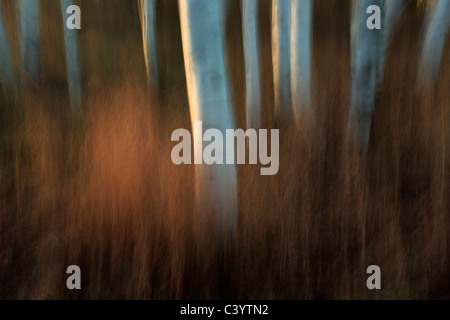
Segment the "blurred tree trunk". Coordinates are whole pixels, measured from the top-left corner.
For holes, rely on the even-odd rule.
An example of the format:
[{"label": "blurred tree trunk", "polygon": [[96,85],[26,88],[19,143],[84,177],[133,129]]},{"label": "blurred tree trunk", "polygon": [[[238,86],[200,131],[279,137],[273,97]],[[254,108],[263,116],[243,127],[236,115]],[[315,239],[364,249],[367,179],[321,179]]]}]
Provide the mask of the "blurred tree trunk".
[{"label": "blurred tree trunk", "polygon": [[450,27],[450,0],[438,0],[429,4],[429,16],[427,17],[427,21],[424,40],[422,45],[422,49],[419,73],[420,81],[428,88],[433,87],[436,83],[438,77],[441,60]]},{"label": "blurred tree trunk", "polygon": [[311,24],[312,9],[311,4],[311,0],[292,0],[291,5],[291,25],[290,29],[291,41],[290,47],[291,53],[290,59],[291,65],[291,87],[293,112],[298,124],[302,111],[310,112],[311,106]]},{"label": "blurred tree trunk", "polygon": [[3,88],[4,92],[16,96],[16,81],[15,77],[14,70],[11,58],[9,42],[6,34],[6,30],[3,21],[3,11],[1,6],[0,9],[0,84]]},{"label": "blurred tree trunk", "polygon": [[291,84],[290,61],[290,0],[272,0],[272,36],[272,54],[273,64],[274,86],[275,111],[279,116],[288,117],[291,113]]},{"label": "blurred tree trunk", "polygon": [[67,77],[69,92],[70,104],[71,110],[75,112],[81,109],[81,84],[79,62],[78,54],[77,35],[77,29],[72,30],[67,27],[66,23],[68,16],[67,11],[66,13],[68,7],[74,4],[74,0],[61,0],[62,17],[63,19],[62,24],[63,24],[65,47],[66,60],[67,72]]},{"label": "blurred tree trunk", "polygon": [[260,128],[261,124],[261,101],[260,68],[260,59],[259,28],[258,0],[242,0],[242,15],[243,37],[245,68],[246,100],[246,120],[247,128]]},{"label": "blurred tree trunk", "polygon": [[40,79],[41,70],[40,59],[40,15],[39,8],[40,0],[20,0],[20,10],[21,32],[21,80],[25,86],[36,86]]},{"label": "blurred tree trunk", "polygon": [[[187,85],[191,118],[193,129],[195,121],[202,121],[204,130],[212,128],[218,129],[225,136],[226,129],[234,128],[234,120],[230,105],[224,53],[224,27],[222,23],[222,7],[217,0],[179,0],[179,8]],[[196,166],[196,198],[198,207],[202,210],[214,209],[220,235],[225,238],[234,233],[237,222],[237,174],[236,165],[219,164]],[[202,157],[203,150],[197,143],[202,140],[203,133],[194,129],[194,152],[198,157]]]},{"label": "blurred tree trunk", "polygon": [[146,65],[147,72],[148,82],[149,87],[155,90],[159,90],[159,77],[158,64],[157,49],[156,26],[156,0],[139,0],[139,8],[141,25],[143,40],[143,46]]},{"label": "blurred tree trunk", "polygon": [[[355,126],[356,132],[356,137],[351,132],[351,138],[355,138],[358,140],[350,142],[352,147],[359,147],[361,154],[363,163],[364,162],[368,147],[373,111],[374,111],[377,80],[379,77],[379,58],[382,50],[383,36],[383,28],[380,30],[376,29],[370,30],[367,26],[367,20],[370,16],[367,12],[367,8],[372,5],[376,5],[383,9],[383,0],[358,0],[353,3],[352,11],[351,32],[351,100],[349,114],[349,128]],[[383,17],[383,11],[380,16]]]},{"label": "blurred tree trunk", "polygon": [[[357,137],[363,158],[365,158],[367,151],[376,93],[382,84],[387,53],[395,30],[399,24],[407,4],[406,0],[373,0],[359,0],[354,3],[353,9],[351,33],[351,76],[352,84],[349,122],[357,125]],[[437,0],[427,3],[428,13],[425,25],[425,32],[419,69],[419,82],[429,88],[433,87],[436,83],[446,38],[450,27],[450,0]],[[369,15],[366,11],[370,5],[377,5],[382,9],[382,30],[369,30],[366,26],[366,22]]]}]

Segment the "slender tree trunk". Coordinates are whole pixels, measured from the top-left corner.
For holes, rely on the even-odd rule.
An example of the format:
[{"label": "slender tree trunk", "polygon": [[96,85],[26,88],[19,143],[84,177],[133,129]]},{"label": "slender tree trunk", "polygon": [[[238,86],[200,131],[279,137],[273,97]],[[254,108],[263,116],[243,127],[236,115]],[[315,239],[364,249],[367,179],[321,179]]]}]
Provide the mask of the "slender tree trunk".
[{"label": "slender tree trunk", "polygon": [[292,0],[291,5],[291,25],[290,29],[291,41],[290,54],[291,70],[291,82],[292,102],[293,112],[298,124],[302,111],[310,112],[311,104],[311,17],[312,13],[311,0]]},{"label": "slender tree trunk", "polygon": [[139,5],[140,17],[143,40],[143,46],[146,66],[148,81],[148,85],[152,88],[157,90],[159,87],[159,76],[157,52],[156,31],[156,0],[139,0]]},{"label": "slender tree trunk", "polygon": [[272,53],[273,65],[274,85],[275,107],[275,112],[279,115],[286,117],[291,114],[291,83],[290,60],[290,0],[272,0],[272,36]]},{"label": "slender tree trunk", "polygon": [[68,15],[66,11],[69,6],[73,5],[74,0],[61,0],[61,4],[63,21],[63,25],[65,45],[67,76],[68,86],[69,90],[70,106],[73,112],[79,111],[81,108],[81,84],[79,62],[78,54],[77,35],[77,30],[75,29],[71,30],[66,26],[66,22]]},{"label": "slender tree trunk", "polygon": [[17,85],[15,77],[14,70],[12,63],[8,39],[6,35],[6,31],[3,22],[3,13],[0,6],[0,84],[3,89],[5,93],[11,94],[16,97],[17,93]]},{"label": "slender tree trunk", "polygon": [[430,12],[426,26],[425,35],[423,42],[419,72],[419,79],[421,83],[430,88],[436,85],[443,53],[450,27],[450,0],[437,0],[434,2],[429,4],[430,8],[429,7]]},{"label": "slender tree trunk", "polygon": [[[202,132],[195,128],[194,121],[203,121],[203,130],[214,128],[220,130],[225,138],[225,130],[234,128],[234,121],[230,105],[224,53],[224,32],[221,20],[221,6],[217,0],[179,0],[179,8],[187,85],[192,126],[194,130],[194,153],[201,155],[203,151],[197,142],[202,140]],[[196,166],[196,196],[198,208],[213,208],[216,213],[216,220],[222,236],[233,234],[237,223],[237,173],[235,165],[220,164],[204,165]]]},{"label": "slender tree trunk", "polygon": [[352,148],[360,148],[362,160],[364,162],[368,147],[369,138],[375,101],[376,87],[377,80],[379,77],[379,57],[382,49],[383,33],[383,29],[379,30],[375,29],[371,30],[367,28],[367,20],[369,16],[367,13],[367,8],[372,5],[377,5],[382,8],[383,0],[357,0],[353,5],[353,9],[351,25],[351,99],[349,114],[349,128],[356,128],[356,137],[350,132],[351,138],[356,138],[356,141],[351,141]]},{"label": "slender tree trunk", "polygon": [[40,25],[39,0],[20,0],[21,39],[21,79],[26,86],[35,86],[39,82],[41,73],[40,56]]},{"label": "slender tree trunk", "polygon": [[242,11],[243,41],[244,49],[245,71],[246,95],[246,118],[247,128],[261,128],[261,96],[260,73],[260,54],[259,33],[258,0],[242,0]]}]

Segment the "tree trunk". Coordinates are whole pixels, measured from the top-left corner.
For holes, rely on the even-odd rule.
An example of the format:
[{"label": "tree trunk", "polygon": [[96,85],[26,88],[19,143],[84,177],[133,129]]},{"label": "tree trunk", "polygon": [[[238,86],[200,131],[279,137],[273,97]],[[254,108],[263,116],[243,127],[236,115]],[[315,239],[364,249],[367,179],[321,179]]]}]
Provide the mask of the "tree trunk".
[{"label": "tree trunk", "polygon": [[351,147],[360,149],[362,160],[364,162],[368,147],[369,138],[375,101],[376,87],[377,80],[379,77],[379,59],[382,49],[383,33],[383,29],[379,30],[375,29],[371,30],[367,28],[367,20],[370,16],[367,13],[367,8],[372,5],[377,5],[382,8],[383,0],[357,0],[353,5],[353,9],[351,25],[351,99],[349,114],[349,128],[355,126],[356,132],[356,136],[351,132],[349,137],[357,139],[351,142]]},{"label": "tree trunk", "polygon": [[20,0],[21,39],[21,78],[25,86],[36,86],[40,79],[41,70],[40,61],[40,27],[39,0]]},{"label": "tree trunk", "polygon": [[272,0],[272,36],[272,53],[273,65],[274,85],[275,111],[279,116],[286,117],[291,114],[291,84],[290,61],[290,0]]},{"label": "tree trunk", "polygon": [[242,12],[243,40],[244,50],[245,72],[246,94],[246,120],[247,128],[261,128],[261,101],[260,68],[260,56],[259,33],[258,0],[242,0]]},{"label": "tree trunk", "polygon": [[[225,130],[234,128],[234,120],[230,105],[224,53],[224,27],[221,22],[221,6],[217,0],[179,0],[179,7],[186,77],[191,119],[194,130],[194,152],[201,157],[203,151],[197,142],[202,140],[202,133],[194,128],[194,121],[202,121],[204,130],[211,128],[217,128],[225,138]],[[226,237],[235,232],[237,221],[237,176],[236,165],[219,164],[203,165],[196,166],[196,200],[199,208],[210,208],[215,210],[220,235]]]},{"label": "tree trunk", "polygon": [[156,29],[156,0],[139,0],[139,5],[140,17],[143,40],[143,45],[146,67],[149,87],[156,90],[159,88],[159,78],[158,63],[157,52]]},{"label": "tree trunk", "polygon": [[291,39],[291,57],[291,82],[292,102],[293,112],[298,124],[302,111],[310,112],[311,106],[311,14],[312,16],[311,0],[292,0],[291,5],[291,27],[290,31]]},{"label": "tree trunk", "polygon": [[9,47],[9,43],[8,39],[6,35],[6,30],[3,23],[3,13],[0,6],[0,84],[3,89],[5,93],[14,95],[15,97],[17,92],[16,89],[17,88],[13,65],[12,64],[11,56]]},{"label": "tree trunk", "polygon": [[436,0],[436,2],[430,4],[430,12],[426,26],[424,41],[423,41],[420,65],[419,70],[419,79],[427,88],[431,88],[436,85],[441,61],[450,26],[450,0]]},{"label": "tree trunk", "polygon": [[63,21],[63,25],[65,45],[67,76],[68,86],[69,90],[70,106],[72,111],[75,112],[79,111],[81,108],[81,83],[80,74],[78,53],[77,38],[77,29],[72,30],[67,27],[66,23],[68,16],[66,11],[69,6],[73,5],[74,0],[61,0],[61,4]]}]

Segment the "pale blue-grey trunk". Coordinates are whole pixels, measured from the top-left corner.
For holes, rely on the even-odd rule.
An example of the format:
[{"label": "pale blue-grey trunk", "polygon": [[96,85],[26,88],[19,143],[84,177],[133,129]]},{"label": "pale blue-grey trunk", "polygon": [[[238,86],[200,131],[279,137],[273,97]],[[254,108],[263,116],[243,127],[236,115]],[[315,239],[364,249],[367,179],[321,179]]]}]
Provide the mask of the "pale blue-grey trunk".
[{"label": "pale blue-grey trunk", "polygon": [[[221,14],[222,7],[217,0],[178,0],[179,7],[185,68],[192,126],[194,129],[194,121],[202,121],[204,130],[215,128],[221,131],[225,138],[225,129],[234,128],[234,119],[230,105],[224,53],[224,33]],[[237,222],[237,174],[236,165],[215,165],[200,165],[196,167],[196,198],[198,207],[213,208],[216,213],[216,219],[222,235],[232,234],[235,230]],[[194,150],[196,142],[199,138],[194,131]]]},{"label": "pale blue-grey trunk", "polygon": [[260,73],[260,54],[259,33],[258,0],[242,0],[242,16],[243,36],[245,71],[246,95],[246,120],[247,128],[260,128],[261,124],[261,96]]},{"label": "pale blue-grey trunk", "polygon": [[156,30],[156,0],[139,0],[139,5],[140,17],[143,41],[143,45],[146,67],[148,80],[148,84],[151,88],[156,89],[159,87],[159,77],[157,55]]},{"label": "pale blue-grey trunk", "polygon": [[[222,33],[224,44],[223,48],[224,54],[224,70],[230,70],[230,64],[233,57],[229,55],[231,53],[226,49],[227,44],[227,40],[226,26],[230,23],[234,23],[233,16],[231,16],[232,2],[233,0],[218,0],[219,7],[220,21],[223,34]],[[228,94],[229,102],[229,106],[230,110],[234,110],[234,103],[233,90],[231,90],[231,76],[230,72],[225,72]]]},{"label": "pale blue-grey trunk", "polygon": [[274,84],[275,112],[284,117],[291,115],[291,83],[290,60],[290,0],[272,0],[272,13],[271,28],[272,50],[273,68]]},{"label": "pale blue-grey trunk", "polygon": [[21,77],[24,84],[28,86],[34,86],[38,84],[40,77],[41,70],[40,61],[40,21],[39,6],[40,0],[20,0],[20,10],[21,32]]},{"label": "pale blue-grey trunk", "polygon": [[81,109],[81,84],[79,62],[78,54],[77,35],[77,29],[72,30],[67,27],[66,23],[68,16],[67,11],[66,13],[68,7],[74,4],[74,0],[61,0],[61,4],[63,21],[63,25],[66,57],[67,77],[71,110],[75,112]]},{"label": "pale blue-grey trunk", "polygon": [[450,0],[437,0],[430,4],[430,12],[427,21],[422,49],[419,71],[419,81],[423,83],[426,87],[430,88],[436,85],[445,44],[446,42],[450,27]]},{"label": "pale blue-grey trunk", "polygon": [[[404,12],[407,4],[406,0],[358,0],[354,3],[351,32],[351,78],[352,82],[350,116],[350,124],[357,124],[357,142],[352,142],[360,145],[363,158],[365,158],[368,145],[371,123],[377,89],[381,87],[383,79],[386,58],[392,38]],[[435,86],[438,75],[444,47],[450,27],[450,0],[435,0],[426,2],[428,13],[424,26],[425,30],[419,69],[419,83],[429,88]],[[369,30],[366,26],[368,15],[365,10],[371,5],[377,5],[384,9],[382,13],[382,30]]]},{"label": "pale blue-grey trunk", "polygon": [[372,30],[367,28],[367,20],[369,16],[367,13],[367,8],[372,5],[377,5],[383,9],[383,0],[358,0],[354,2],[352,9],[351,34],[351,100],[349,114],[349,125],[351,129],[355,124],[356,134],[356,138],[352,134],[351,138],[358,139],[351,142],[352,146],[360,148],[361,154],[364,162],[367,151],[375,100],[377,81],[380,77],[379,62],[379,58],[382,51],[383,35],[383,29],[379,30],[375,29]]},{"label": "pale blue-grey trunk", "polygon": [[311,8],[311,0],[292,0],[291,5],[291,27],[290,31],[291,37],[291,54],[290,58],[291,64],[291,88],[293,112],[297,123],[299,123],[302,112],[310,112],[311,106],[311,17],[312,13]]},{"label": "pale blue-grey trunk", "polygon": [[3,23],[3,11],[0,6],[0,86],[3,88],[4,92],[13,96],[16,96],[16,90],[17,86],[9,47],[9,42],[6,33],[5,27]]}]

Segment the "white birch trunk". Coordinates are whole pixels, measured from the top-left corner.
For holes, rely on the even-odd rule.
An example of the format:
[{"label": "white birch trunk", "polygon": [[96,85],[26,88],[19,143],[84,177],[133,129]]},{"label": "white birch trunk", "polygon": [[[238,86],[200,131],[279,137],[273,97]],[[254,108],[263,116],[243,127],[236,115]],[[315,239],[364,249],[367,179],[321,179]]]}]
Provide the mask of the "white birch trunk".
[{"label": "white birch trunk", "polygon": [[272,12],[271,29],[273,70],[274,82],[275,112],[279,115],[286,117],[291,114],[291,84],[290,61],[290,0],[272,0]]},{"label": "white birch trunk", "polygon": [[291,40],[290,54],[291,70],[291,88],[293,113],[298,124],[303,111],[310,112],[311,106],[311,17],[312,13],[311,0],[292,0],[291,5],[291,26],[290,30]]},{"label": "white birch trunk", "polygon": [[[179,8],[187,85],[192,126],[194,129],[194,121],[203,121],[203,130],[215,128],[221,131],[225,138],[225,129],[234,128],[234,121],[230,105],[224,55],[224,38],[223,25],[221,21],[221,6],[217,0],[179,0]],[[220,230],[220,234],[226,237],[235,232],[237,221],[237,174],[236,165],[214,164],[210,166],[205,164],[196,166],[196,197],[198,207],[213,208],[216,213],[216,219]],[[202,139],[202,133],[194,131],[194,146],[195,152],[203,152],[196,143]]]},{"label": "white birch trunk", "polygon": [[77,29],[70,30],[72,29],[67,28],[66,23],[68,16],[66,11],[68,7],[74,4],[72,0],[61,0],[62,15],[63,19],[63,24],[65,47],[67,75],[70,103],[71,111],[76,112],[81,109],[81,83],[80,74],[78,53],[77,36]]},{"label": "white birch trunk", "polygon": [[151,88],[156,89],[159,87],[159,75],[157,57],[156,28],[156,0],[139,0],[139,5],[140,17],[143,41],[143,47],[145,59],[148,80],[148,84]]},{"label": "white birch trunk", "polygon": [[436,0],[428,5],[431,7],[429,8],[430,12],[427,20],[424,39],[423,41],[421,57],[419,69],[419,81],[428,88],[435,86],[438,78],[441,61],[450,26],[450,0]]},{"label": "white birch trunk", "polygon": [[260,128],[261,124],[261,96],[260,73],[260,54],[259,33],[258,0],[242,0],[242,14],[243,38],[244,52],[245,72],[246,94],[246,120],[247,128]]},{"label": "white birch trunk", "polygon": [[35,86],[39,82],[41,70],[40,67],[40,25],[39,0],[20,0],[20,10],[21,32],[21,77],[23,82],[28,86]]},{"label": "white birch trunk", "polygon": [[367,151],[374,107],[377,81],[379,77],[379,57],[382,50],[382,35],[383,29],[379,30],[375,29],[371,30],[367,28],[367,20],[369,16],[366,9],[371,5],[377,5],[382,8],[382,0],[358,0],[353,3],[351,27],[351,100],[349,114],[349,127],[356,125],[356,137],[357,141],[351,141],[352,147],[360,147],[362,159],[364,162]]}]

